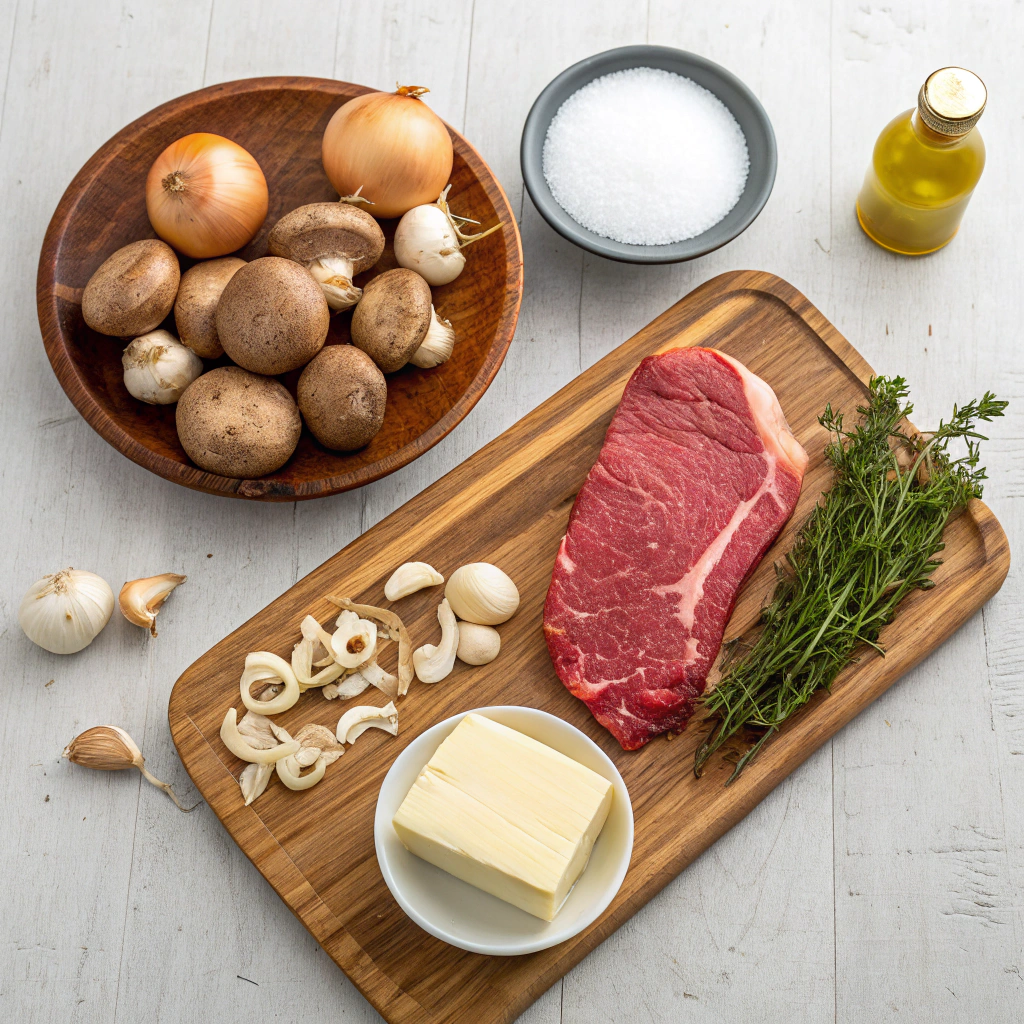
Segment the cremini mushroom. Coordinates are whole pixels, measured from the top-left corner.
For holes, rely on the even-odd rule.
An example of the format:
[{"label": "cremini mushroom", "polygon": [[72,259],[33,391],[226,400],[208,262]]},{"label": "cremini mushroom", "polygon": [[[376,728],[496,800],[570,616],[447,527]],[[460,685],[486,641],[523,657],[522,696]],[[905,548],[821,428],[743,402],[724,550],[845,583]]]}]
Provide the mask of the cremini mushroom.
[{"label": "cremini mushroom", "polygon": [[354,276],[372,267],[381,256],[386,241],[376,220],[368,212],[342,201],[310,204],[295,209],[280,219],[271,231],[268,241],[269,253],[303,264],[319,284],[331,309],[337,311],[349,309],[359,301],[363,291],[352,283]]},{"label": "cremini mushroom", "polygon": [[297,388],[298,407],[307,425],[318,441],[326,447],[341,451],[353,451],[367,445],[379,431],[384,419],[387,389],[383,374],[366,353],[350,345],[330,345],[321,350],[301,373]]},{"label": "cremini mushroom", "polygon": [[423,278],[411,270],[401,268],[388,271],[372,279],[364,289],[362,298],[354,311],[351,326],[352,343],[367,353],[384,373],[394,372],[402,368],[422,344],[432,321],[432,308],[430,287]]},{"label": "cremini mushroom", "polygon": [[272,764],[284,757],[298,753],[301,745],[295,741],[282,742],[268,749],[258,749],[252,745],[239,733],[236,710],[232,707],[228,709],[221,727],[220,736],[226,748],[237,757],[245,761],[262,764]]},{"label": "cremini mushroom", "polygon": [[295,451],[301,432],[301,421],[298,408],[286,388],[276,380],[256,375],[239,367],[223,366],[206,373],[190,384],[177,403],[176,420],[178,435],[185,452],[202,469],[221,475],[248,478],[263,476],[281,467]]},{"label": "cremini mushroom", "polygon": [[330,315],[328,305],[320,287],[303,267],[293,261],[274,256],[254,260],[238,270],[229,280],[217,305],[215,319],[217,334],[226,354],[238,365],[253,372],[268,375],[280,374],[306,365],[322,347],[328,332]]},{"label": "cremini mushroom", "polygon": [[[294,706],[301,694],[299,684],[290,664],[279,656],[270,652],[251,652],[246,656],[244,669],[240,682],[240,691],[242,702],[250,712],[261,715],[276,715]],[[264,701],[253,697],[249,688],[255,683],[268,681],[274,682],[279,681],[283,684],[283,689],[270,700]]]},{"label": "cremini mushroom", "polygon": [[430,565],[424,562],[408,562],[398,567],[387,581],[384,589],[385,597],[390,601],[395,601],[427,587],[443,584],[445,578]]},{"label": "cremini mushroom", "polygon": [[443,599],[438,607],[437,614],[442,633],[439,645],[427,644],[417,649],[413,654],[413,661],[417,677],[424,683],[435,683],[444,679],[453,669],[459,643],[459,625],[447,599]]},{"label": "cremini mushroom", "polygon": [[145,239],[125,246],[115,252],[102,263],[87,283],[82,296],[82,314],[87,326],[102,334],[121,337],[139,337],[157,328],[172,309],[180,280],[180,270],[176,253],[164,242],[157,239]]},{"label": "cremini mushroom", "polygon": [[381,708],[370,706],[357,706],[345,712],[340,718],[336,732],[338,742],[352,744],[367,729],[372,727],[381,729],[393,736],[398,733],[398,713],[393,701]]},{"label": "cremini mushroom", "polygon": [[174,304],[174,315],[180,341],[200,357],[212,359],[221,356],[224,351],[217,334],[215,316],[217,305],[227,284],[238,270],[247,262],[234,256],[198,262],[182,275]]}]

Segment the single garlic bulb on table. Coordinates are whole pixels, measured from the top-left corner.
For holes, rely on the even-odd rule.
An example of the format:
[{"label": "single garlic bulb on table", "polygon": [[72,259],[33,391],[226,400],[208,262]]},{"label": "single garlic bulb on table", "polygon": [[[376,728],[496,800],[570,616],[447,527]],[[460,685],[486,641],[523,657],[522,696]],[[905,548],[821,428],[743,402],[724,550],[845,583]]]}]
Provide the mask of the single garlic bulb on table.
[{"label": "single garlic bulb on table", "polygon": [[73,654],[87,647],[108,622],[114,608],[114,597],[110,586],[99,576],[91,572],[69,568],[57,573],[45,576],[30,587],[19,606],[18,621],[28,638],[47,651],[57,654]]},{"label": "single garlic bulb on table", "polygon": [[162,405],[175,404],[188,386],[203,373],[203,364],[201,359],[166,330],[158,329],[135,339],[127,346],[122,357],[125,387],[134,398],[149,404]]}]

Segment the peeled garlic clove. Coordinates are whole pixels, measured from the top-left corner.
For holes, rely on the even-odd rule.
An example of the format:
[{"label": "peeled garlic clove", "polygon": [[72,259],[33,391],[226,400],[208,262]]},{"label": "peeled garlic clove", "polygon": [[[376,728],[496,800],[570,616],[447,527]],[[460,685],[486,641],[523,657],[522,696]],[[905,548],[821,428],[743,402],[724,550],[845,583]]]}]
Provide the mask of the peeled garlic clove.
[{"label": "peeled garlic clove", "polygon": [[[299,684],[290,664],[280,657],[270,652],[254,652],[246,655],[245,666],[240,682],[240,693],[242,701],[248,711],[261,715],[276,715],[294,706],[301,694]],[[283,690],[267,701],[261,700],[253,697],[250,690],[253,683],[266,680],[280,680],[283,685]]]},{"label": "peeled garlic clove", "polygon": [[347,668],[357,668],[373,656],[376,648],[377,632],[376,624],[366,619],[360,619],[358,615],[350,611],[343,611],[338,617],[336,630],[331,639],[331,648],[335,661]]},{"label": "peeled garlic clove", "polygon": [[445,590],[445,595],[458,618],[473,623],[493,626],[507,621],[516,611],[520,602],[518,590],[508,575],[492,564],[480,562],[459,567],[451,576]]},{"label": "peeled garlic clove", "polygon": [[439,645],[425,645],[417,649],[412,656],[417,677],[424,683],[435,683],[444,679],[453,669],[459,642],[459,626],[447,598],[439,605],[437,614],[442,633]]},{"label": "peeled garlic clove", "polygon": [[307,775],[300,775],[302,766],[298,762],[295,756],[288,756],[277,761],[275,766],[279,778],[286,787],[294,791],[302,791],[310,788],[319,782],[324,776],[326,764],[323,758],[318,758],[314,769]]},{"label": "peeled garlic clove", "polygon": [[431,305],[429,328],[419,347],[409,358],[409,362],[420,368],[432,368],[447,361],[452,354],[456,338],[451,322],[441,317]]},{"label": "peeled garlic clove", "polygon": [[339,721],[336,732],[336,737],[339,743],[353,743],[367,729],[372,727],[381,729],[394,736],[398,731],[398,713],[393,701],[381,708],[370,706],[358,706],[347,711]]},{"label": "peeled garlic clove", "polygon": [[459,623],[459,638],[457,650],[457,658],[467,665],[480,666],[490,663],[496,658],[500,650],[500,635],[493,627],[464,621]]},{"label": "peeled garlic clove", "polygon": [[18,621],[28,638],[47,651],[57,654],[73,654],[87,647],[108,622],[114,606],[113,591],[102,578],[91,572],[69,568],[58,573],[45,576],[30,587],[19,606]]},{"label": "peeled garlic clove", "polygon": [[115,726],[98,726],[83,732],[64,748],[62,756],[79,765],[97,770],[112,771],[136,767],[149,782],[166,793],[181,810],[187,813],[195,808],[184,808],[174,793],[172,787],[153,776],[146,768],[141,751],[126,731]]},{"label": "peeled garlic clove", "polygon": [[444,582],[444,577],[426,562],[407,562],[397,568],[388,580],[384,589],[385,597],[390,601],[395,601],[427,587],[439,585]]},{"label": "peeled garlic clove", "polygon": [[157,636],[155,625],[156,617],[163,604],[175,588],[186,581],[187,576],[171,573],[165,573],[155,576],[126,582],[119,593],[119,607],[126,619],[134,624],[149,629],[153,637]]},{"label": "peeled garlic clove", "polygon": [[261,764],[249,763],[243,770],[239,779],[239,784],[244,800],[244,806],[248,806],[265,791],[274,773],[274,766],[269,764]]},{"label": "peeled garlic clove", "polygon": [[248,743],[238,732],[237,714],[235,708],[229,708],[226,714],[220,730],[220,737],[226,748],[237,757],[250,763],[273,764],[282,758],[298,753],[301,744],[293,740],[286,741],[268,749],[257,749]]},{"label": "peeled garlic clove", "polygon": [[204,372],[203,362],[196,354],[167,331],[158,329],[136,338],[126,348],[122,357],[125,387],[133,397],[148,404],[166,405],[176,403],[187,387]]}]

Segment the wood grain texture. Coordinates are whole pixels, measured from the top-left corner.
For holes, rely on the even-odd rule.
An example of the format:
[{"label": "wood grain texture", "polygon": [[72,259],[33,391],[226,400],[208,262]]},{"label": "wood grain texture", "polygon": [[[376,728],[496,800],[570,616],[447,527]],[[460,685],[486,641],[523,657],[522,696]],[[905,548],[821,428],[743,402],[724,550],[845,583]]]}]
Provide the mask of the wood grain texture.
[{"label": "wood grain texture", "polygon": [[[981,501],[947,527],[945,556],[932,591],[912,594],[882,637],[887,656],[866,655],[841,675],[831,695],[818,697],[794,719],[730,789],[722,785],[731,766],[719,756],[700,781],[691,772],[699,728],[626,754],[555,679],[539,626],[553,559],[575,494],[595,459],[626,380],[642,357],[678,345],[710,344],[738,358],[775,388],[793,431],[811,456],[798,511],[740,596],[726,636],[735,636],[752,626],[773,579],[773,565],[829,480],[822,454],[827,437],[816,418],[826,402],[851,414],[864,397],[871,368],[814,307],[790,285],[767,273],[737,272],[720,276],[692,293],[477,454],[314,571],[187,669],[172,690],[168,720],[183,763],[222,823],[294,912],[382,1015],[393,1024],[439,1024],[464,1020],[506,1024],[625,921],[834,734],[968,619],[1000,586],[1010,565],[1005,533]],[[622,888],[607,913],[581,935],[551,950],[520,958],[489,958],[459,951],[427,936],[406,918],[385,888],[373,853],[372,819],[379,783],[402,746],[429,726],[461,709],[493,703],[527,703],[563,717],[587,732],[614,759],[630,791],[636,822],[634,858]],[[243,764],[226,751],[217,735],[226,708],[237,704],[238,679],[246,651],[264,648],[287,656],[304,613],[330,618],[329,592],[381,604],[383,583],[395,565],[414,558],[427,560],[447,574],[467,561],[493,561],[511,574],[523,595],[519,613],[502,628],[503,655],[482,670],[461,666],[436,689],[416,686],[401,704],[399,740],[375,737],[355,747],[321,785],[303,795],[272,787],[254,806],[243,808],[236,781]],[[398,605],[417,645],[434,636],[437,591],[424,591]],[[333,725],[344,708],[313,693],[277,720],[292,731],[307,720]]]},{"label": "wood grain texture", "polygon": [[[266,254],[268,232],[283,214],[303,204],[336,199],[319,160],[322,136],[328,120],[340,104],[371,89],[326,79],[270,77],[211,86],[164,104],[130,124],[96,152],[70,184],[51,220],[40,256],[37,295],[40,324],[48,356],[65,392],[90,424],[118,450],[141,465],[177,483],[216,494],[275,501],[291,501],[337,493],[376,480],[409,463],[448,434],[474,406],[496,375],[514,334],[522,293],[522,253],[517,224],[501,187],[473,147],[457,132],[449,128],[455,152],[449,197],[453,210],[489,226],[500,221],[504,227],[475,245],[464,272],[453,283],[433,289],[434,307],[453,324],[457,338],[456,354],[440,367],[425,371],[410,365],[388,377],[388,401],[383,427],[367,446],[353,454],[329,451],[305,429],[296,452],[279,471],[254,480],[223,477],[200,470],[189,461],[177,438],[173,406],[150,406],[133,399],[122,386],[121,341],[95,333],[81,320],[81,290],[98,265],[115,250],[136,239],[155,236],[145,210],[144,180],[155,157],[173,140],[200,129],[228,136],[252,153],[265,173],[270,193],[270,210],[261,231],[237,254],[248,261]],[[388,246],[377,267],[358,278],[359,285],[396,264],[391,242],[397,221],[383,221]],[[348,342],[351,313],[332,316],[328,345]],[[299,372],[282,377],[293,393]],[[225,357],[207,366],[228,363]]]}]

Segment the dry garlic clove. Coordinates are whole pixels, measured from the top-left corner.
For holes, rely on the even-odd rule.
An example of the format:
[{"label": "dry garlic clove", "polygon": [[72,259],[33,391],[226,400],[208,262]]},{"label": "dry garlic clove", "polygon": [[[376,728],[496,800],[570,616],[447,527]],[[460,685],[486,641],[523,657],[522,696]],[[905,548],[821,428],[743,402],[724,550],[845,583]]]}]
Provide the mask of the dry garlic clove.
[{"label": "dry garlic clove", "polygon": [[270,764],[261,764],[249,763],[243,770],[238,780],[244,801],[244,806],[248,806],[265,791],[274,773],[274,766]]},{"label": "dry garlic clove", "polygon": [[282,758],[298,753],[301,744],[293,740],[282,742],[268,749],[258,749],[247,742],[239,732],[236,711],[233,707],[228,709],[221,727],[220,734],[221,739],[227,749],[241,760],[261,764],[273,764]]},{"label": "dry garlic clove", "polygon": [[414,671],[411,642],[408,632],[401,618],[391,610],[356,603],[346,598],[328,596],[327,600],[341,608],[345,609],[365,618],[376,620],[388,630],[390,636],[398,641],[398,693],[401,697],[406,694],[413,678]]},{"label": "dry garlic clove", "polygon": [[478,666],[488,664],[498,656],[501,642],[499,632],[490,626],[463,621],[459,623],[459,638],[457,650],[457,658],[467,665]]},{"label": "dry garlic clove", "polygon": [[398,713],[393,701],[381,708],[370,706],[357,706],[346,712],[339,721],[336,732],[336,737],[339,743],[353,743],[367,729],[372,727],[381,729],[393,736],[398,733]]},{"label": "dry garlic clove", "polygon": [[[298,700],[301,693],[298,681],[290,665],[282,658],[270,652],[254,652],[246,655],[245,666],[240,682],[240,691],[242,702],[249,711],[262,715],[276,715],[291,708]],[[283,685],[283,690],[269,700],[264,701],[253,697],[250,691],[251,684],[268,680],[279,680]]]},{"label": "dry garlic clove", "polygon": [[385,597],[390,601],[395,601],[427,587],[439,585],[444,582],[444,577],[431,566],[424,562],[408,562],[397,568],[388,580],[384,589]]},{"label": "dry garlic clove", "polygon": [[174,793],[172,787],[156,778],[145,768],[143,755],[128,733],[119,727],[109,726],[99,726],[88,730],[77,737],[63,750],[63,756],[74,763],[97,770],[113,771],[136,767],[149,782],[166,793],[182,811],[189,812],[195,808],[184,808]]},{"label": "dry garlic clove", "polygon": [[155,624],[157,615],[163,604],[175,588],[186,581],[187,576],[171,573],[165,573],[155,576],[126,582],[119,593],[119,607],[126,619],[134,624],[149,629],[153,637],[157,636]]},{"label": "dry garlic clove", "polygon": [[441,640],[438,645],[427,644],[417,649],[412,656],[417,677],[424,683],[435,683],[444,679],[453,669],[459,642],[459,626],[447,598],[439,605],[437,613],[442,633]]},{"label": "dry garlic clove", "polygon": [[431,305],[430,325],[418,349],[410,357],[408,361],[419,368],[432,368],[446,362],[452,354],[456,338],[451,322],[441,317]]},{"label": "dry garlic clove", "polygon": [[45,576],[30,587],[19,606],[18,621],[28,638],[43,649],[56,654],[74,654],[90,644],[108,622],[114,606],[113,591],[102,578],[91,572],[69,568],[60,572]]},{"label": "dry garlic clove", "polygon": [[323,758],[318,758],[313,771],[306,775],[301,775],[302,767],[294,755],[279,759],[275,765],[278,776],[284,785],[292,791],[302,791],[310,788],[318,783],[323,777],[326,769],[326,765]]},{"label": "dry garlic clove", "polygon": [[347,668],[357,668],[373,656],[376,648],[377,628],[375,623],[361,618],[353,611],[342,611],[337,620],[337,628],[331,639],[331,648],[336,662]]},{"label": "dry garlic clove", "polygon": [[505,622],[512,616],[519,606],[520,598],[517,588],[508,575],[492,564],[479,562],[460,567],[451,575],[445,590],[445,595],[456,615],[466,621],[483,625],[495,625]]}]

